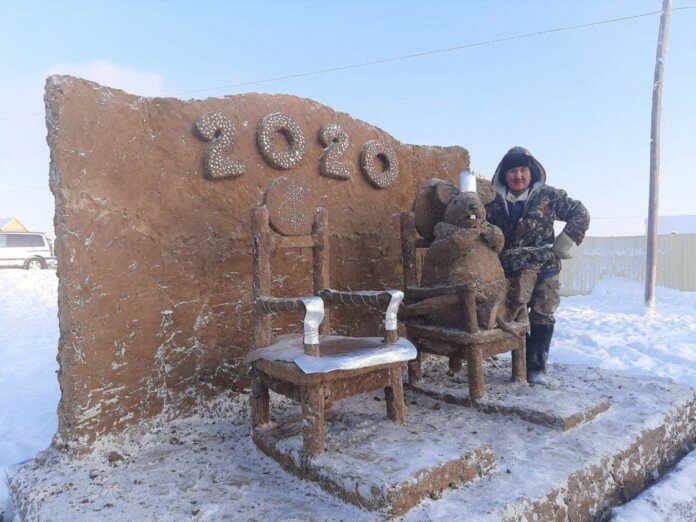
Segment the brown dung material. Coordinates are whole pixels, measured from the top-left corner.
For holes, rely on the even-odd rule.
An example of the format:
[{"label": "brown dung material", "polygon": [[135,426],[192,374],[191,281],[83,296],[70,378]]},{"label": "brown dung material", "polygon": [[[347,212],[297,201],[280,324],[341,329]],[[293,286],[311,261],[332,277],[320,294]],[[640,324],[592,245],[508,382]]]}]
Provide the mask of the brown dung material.
[{"label": "brown dung material", "polygon": [[[402,144],[382,130],[313,101],[286,95],[247,94],[201,100],[140,97],[69,76],[53,76],[47,81],[45,98],[51,163],[50,185],[55,197],[56,254],[58,259],[60,340],[58,349],[60,393],[58,444],[74,448],[87,448],[96,438],[158,415],[171,418],[205,408],[212,397],[249,384],[242,358],[252,346],[253,323],[250,208],[260,206],[265,188],[279,176],[289,176],[310,186],[315,207],[326,207],[334,218],[327,233],[331,246],[332,283],[337,289],[400,287],[398,227],[395,216],[410,206],[419,186],[430,176],[453,180],[470,164],[467,151],[460,147],[423,147]],[[273,260],[271,285],[276,295],[302,295],[312,291],[313,281],[296,268],[311,260],[310,250],[286,248]],[[362,146],[373,139],[388,144],[398,159],[398,178],[384,189],[377,189],[359,168]],[[325,149],[317,137],[326,123],[338,124],[350,136],[348,147],[334,159],[349,167],[347,180],[321,176],[319,159]],[[259,150],[257,126],[262,119],[279,112],[298,124],[304,143],[290,124]],[[367,333],[378,325],[364,314],[337,313],[333,323],[336,332]],[[197,120],[208,113],[220,113],[233,122],[234,140],[209,128],[195,130]],[[278,329],[295,323],[289,317],[274,321]],[[281,168],[293,163],[289,171],[274,167],[265,157],[273,157]],[[279,119],[264,125],[262,131],[285,123]],[[229,126],[222,119],[212,124]]]},{"label": "brown dung material", "polygon": [[[435,189],[440,204],[447,204],[441,220],[435,227],[435,239],[427,251],[423,266],[422,285],[426,287],[434,287],[461,284],[474,285],[476,296],[468,295],[465,300],[472,302],[465,307],[448,307],[431,314],[431,322],[445,326],[457,326],[468,325],[469,331],[475,331],[479,328],[490,329],[494,327],[499,306],[505,296],[507,283],[498,255],[503,246],[502,231],[485,221],[485,209],[478,194],[436,190],[450,187],[441,183]],[[478,317],[475,321],[471,315],[473,308],[471,304],[474,300]]]},{"label": "brown dung material", "polygon": [[[451,193],[456,195],[459,190],[456,184],[450,181],[433,178],[425,182],[416,196],[412,206],[412,210],[416,218],[415,226],[417,231],[423,238],[432,239],[435,237],[434,227],[438,222],[442,221],[447,204],[438,197],[438,193]],[[489,180],[478,177],[476,178],[477,192],[484,206],[495,199],[495,191]]]}]

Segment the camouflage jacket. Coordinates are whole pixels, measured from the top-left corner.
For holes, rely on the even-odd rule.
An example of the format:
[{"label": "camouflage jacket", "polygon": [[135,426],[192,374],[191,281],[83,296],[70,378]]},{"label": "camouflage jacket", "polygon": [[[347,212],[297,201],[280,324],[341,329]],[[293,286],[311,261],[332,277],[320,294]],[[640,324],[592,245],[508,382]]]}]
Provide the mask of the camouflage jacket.
[{"label": "camouflage jacket", "polygon": [[565,191],[549,186],[545,184],[546,174],[540,163],[524,148],[510,149],[518,154],[520,150],[529,155],[532,173],[532,186],[521,217],[516,224],[510,217],[505,199],[506,187],[502,178],[505,174],[500,172],[501,166],[497,169],[492,181],[497,193],[495,199],[486,205],[488,221],[501,229],[506,240],[501,255],[501,261],[508,277],[517,276],[522,270],[530,268],[539,270],[540,273],[561,271],[561,261],[549,250],[555,239],[554,228],[554,221],[558,220],[567,223],[563,231],[578,245],[582,242],[590,221],[589,213],[582,203],[569,197]]}]

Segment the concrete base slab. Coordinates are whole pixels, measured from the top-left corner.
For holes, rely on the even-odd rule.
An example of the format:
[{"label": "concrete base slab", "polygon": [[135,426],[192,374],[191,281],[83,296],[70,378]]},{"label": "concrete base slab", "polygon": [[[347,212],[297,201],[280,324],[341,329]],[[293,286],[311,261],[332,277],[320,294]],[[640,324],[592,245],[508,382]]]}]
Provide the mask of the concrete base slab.
[{"label": "concrete base slab", "polygon": [[[326,415],[326,438],[327,452],[303,463],[300,413],[289,417],[290,421],[280,425],[270,424],[256,431],[254,440],[259,449],[276,460],[287,470],[301,477],[317,483],[325,490],[342,499],[365,509],[399,515],[406,512],[426,497],[440,496],[444,490],[460,486],[489,473],[496,463],[491,445],[464,437],[451,437],[434,429],[442,420],[438,403],[433,402],[430,409],[419,408],[410,418],[407,426],[400,426],[386,419],[378,396],[367,395],[357,399],[341,401]],[[462,433],[469,430],[472,419],[465,416],[456,416],[450,428]]]},{"label": "concrete base slab", "polygon": [[[417,477],[417,469],[430,469],[433,479],[447,484],[448,463],[458,460],[471,469],[492,455],[496,465],[480,478],[431,494],[404,515],[402,520],[588,520],[606,517],[612,507],[630,500],[679,459],[696,440],[696,392],[688,386],[667,379],[618,375],[593,368],[553,365],[551,387],[538,390],[559,401],[587,396],[611,401],[611,408],[570,430],[528,422],[516,415],[491,413],[446,403],[407,389],[408,424],[401,427],[385,420],[383,399],[374,393],[337,402],[327,422],[327,452],[307,467],[306,480],[285,472],[278,463],[258,450],[251,440],[244,395],[222,403],[205,416],[141,426],[138,430],[98,440],[91,455],[76,458],[54,449],[48,450],[13,476],[10,488],[19,516],[27,520],[248,520],[372,520],[392,517],[399,500],[388,494]],[[270,436],[270,450],[295,460],[300,447],[291,423]],[[292,402],[275,398],[271,412],[279,417],[298,411]],[[371,499],[361,509],[338,498],[352,487],[358,489],[355,498]],[[508,364],[502,360],[499,369],[488,371],[507,376]],[[462,468],[453,470],[461,479]],[[560,389],[553,383],[565,382]]]},{"label": "concrete base slab", "polygon": [[[517,416],[529,422],[547,426],[553,426],[565,431],[592,420],[599,414],[609,409],[610,401],[607,397],[586,393],[586,380],[560,371],[556,372],[551,371],[548,376],[549,386],[530,385],[511,381],[511,360],[497,359],[485,360],[484,371],[484,383],[486,395],[475,403],[478,410],[488,413],[499,413]],[[449,370],[447,357],[427,356],[423,362],[423,380],[408,386],[413,390],[450,403],[469,407],[473,406],[469,393],[466,366],[462,372],[454,373]]]}]

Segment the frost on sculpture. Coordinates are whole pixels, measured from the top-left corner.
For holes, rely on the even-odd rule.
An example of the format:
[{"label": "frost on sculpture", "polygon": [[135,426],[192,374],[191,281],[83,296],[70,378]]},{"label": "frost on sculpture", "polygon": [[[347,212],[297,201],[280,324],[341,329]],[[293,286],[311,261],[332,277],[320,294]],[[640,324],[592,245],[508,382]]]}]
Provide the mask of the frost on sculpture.
[{"label": "frost on sculpture", "polygon": [[340,162],[341,158],[346,152],[350,145],[350,139],[348,134],[344,128],[340,125],[332,123],[323,124],[320,129],[318,137],[319,141],[325,148],[320,157],[320,170],[321,174],[327,177],[337,179],[346,180],[350,178],[354,169],[352,165]]},{"label": "frost on sculpture", "polygon": [[236,130],[233,121],[226,115],[219,113],[207,113],[196,120],[194,127],[197,134],[203,141],[212,141],[204,153],[204,169],[208,178],[213,179],[227,178],[240,176],[245,173],[246,168],[243,161],[235,160],[229,157],[236,142]]},{"label": "frost on sculpture", "polygon": [[[383,141],[375,140],[370,140],[363,145],[360,156],[360,167],[365,176],[374,187],[381,189],[387,188],[397,179],[399,171],[399,165],[397,156],[393,149]],[[383,162],[384,170],[378,169],[376,163]]]},{"label": "frost on sculpture", "polygon": [[[301,160],[305,151],[305,138],[299,125],[289,116],[281,113],[273,113],[262,118],[257,127],[256,138],[259,150],[264,159],[272,166],[277,169],[288,170]],[[282,134],[289,145],[285,151],[277,151],[274,140],[278,134]]]}]

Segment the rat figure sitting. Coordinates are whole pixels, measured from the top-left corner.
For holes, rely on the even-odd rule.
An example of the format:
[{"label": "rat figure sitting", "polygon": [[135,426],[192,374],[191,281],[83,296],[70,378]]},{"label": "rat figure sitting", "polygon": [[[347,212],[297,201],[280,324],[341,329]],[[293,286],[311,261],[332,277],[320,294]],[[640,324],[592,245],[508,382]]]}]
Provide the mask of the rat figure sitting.
[{"label": "rat figure sitting", "polygon": [[[421,285],[427,287],[468,285],[470,298],[468,302],[434,311],[430,315],[434,324],[475,331],[479,328],[491,329],[503,322],[498,317],[499,308],[508,293],[509,285],[498,257],[504,245],[504,236],[500,229],[486,221],[486,211],[480,196],[474,191],[461,192],[454,184],[437,180],[432,180],[424,186],[419,197],[427,190],[431,193],[420,198],[429,197],[431,210],[434,202],[445,209],[441,219],[432,229],[434,239],[425,256]],[[418,205],[414,205],[418,223]],[[471,324],[475,316],[477,324]]]}]

